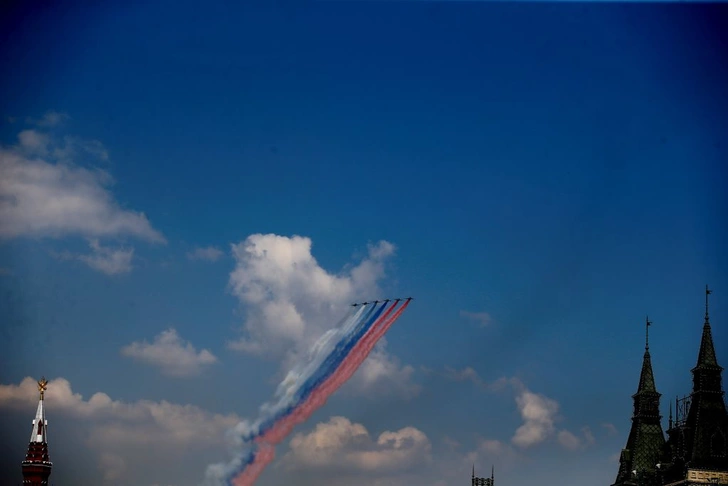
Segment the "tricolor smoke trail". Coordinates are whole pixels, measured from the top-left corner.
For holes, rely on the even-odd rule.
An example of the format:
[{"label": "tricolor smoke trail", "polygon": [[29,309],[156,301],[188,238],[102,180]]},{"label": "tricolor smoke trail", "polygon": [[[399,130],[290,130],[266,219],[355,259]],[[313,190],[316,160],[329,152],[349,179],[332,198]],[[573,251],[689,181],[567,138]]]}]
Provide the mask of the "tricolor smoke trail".
[{"label": "tricolor smoke trail", "polygon": [[409,305],[410,299],[404,301],[398,299],[390,302],[364,304],[352,309],[339,326],[325,333],[313,346],[308,357],[292,369],[278,387],[275,396],[276,400],[261,406],[261,417],[252,424],[246,421],[239,423],[232,432],[239,451],[236,458],[228,464],[219,464],[208,467],[206,484],[215,485],[251,486],[275,456],[275,446],[285,439],[295,426],[307,420],[310,415],[324,404],[329,397],[354,374],[373,349],[376,344]]}]

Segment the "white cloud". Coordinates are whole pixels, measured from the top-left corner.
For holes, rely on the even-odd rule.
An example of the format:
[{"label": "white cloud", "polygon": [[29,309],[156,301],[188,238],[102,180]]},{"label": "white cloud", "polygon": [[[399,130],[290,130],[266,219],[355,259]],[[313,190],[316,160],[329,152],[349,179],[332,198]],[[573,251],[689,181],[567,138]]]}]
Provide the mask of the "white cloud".
[{"label": "white cloud", "polygon": [[[153,242],[165,242],[163,235],[153,228],[144,214],[122,208],[115,200],[109,189],[114,179],[104,170],[92,168],[83,168],[53,154],[59,150],[64,154],[68,151],[69,141],[52,151],[53,140],[47,135],[34,130],[20,132],[18,145],[10,147],[0,146],[0,238],[31,237],[60,237],[70,235],[78,235],[90,238],[121,236],[130,236]],[[95,147],[97,157],[102,157],[101,148],[90,142],[87,147]]]},{"label": "white cloud", "polygon": [[170,328],[156,336],[153,343],[144,342],[134,342],[122,348],[121,354],[147,364],[160,367],[163,373],[170,376],[185,377],[197,375],[206,367],[219,361],[207,348],[197,352],[190,342],[184,342],[174,329]]},{"label": "white cloud", "polygon": [[595,440],[590,428],[585,426],[581,429],[583,437],[579,437],[565,429],[558,430],[554,424],[562,418],[558,416],[559,402],[544,395],[535,393],[530,390],[517,378],[500,379],[499,382],[510,384],[516,392],[516,405],[523,422],[517,429],[510,442],[523,449],[529,448],[545,441],[555,436],[557,442],[563,447],[570,450],[576,450],[592,444]]},{"label": "white cloud", "polygon": [[485,327],[491,323],[492,319],[490,315],[486,312],[472,312],[461,310],[460,313],[460,317],[468,319],[477,322],[481,327]]},{"label": "white cloud", "polygon": [[134,253],[134,248],[116,249],[101,246],[97,240],[91,240],[89,244],[92,250],[92,254],[82,255],[78,255],[77,258],[92,268],[108,275],[112,275],[131,272],[132,268],[132,261]]},{"label": "white cloud", "polygon": [[354,382],[352,386],[347,388],[348,392],[353,392],[361,394],[383,393],[396,394],[406,398],[418,395],[422,387],[412,382],[414,368],[409,365],[401,366],[397,358],[386,352],[386,338],[383,337],[353,378]]},{"label": "white cloud", "polygon": [[556,401],[542,395],[534,393],[522,386],[520,391],[516,397],[517,406],[523,420],[523,424],[517,429],[511,441],[519,447],[526,448],[537,444],[547,439],[555,430],[554,423],[559,406]]},{"label": "white cloud", "polygon": [[332,472],[340,471],[344,473],[359,472],[370,474],[389,474],[406,471],[431,460],[431,444],[426,435],[415,427],[406,427],[396,431],[386,431],[381,433],[375,441],[363,425],[354,423],[343,417],[333,417],[327,422],[317,424],[314,430],[308,434],[297,434],[290,441],[290,451],[284,458],[284,464],[295,469],[326,469]]},{"label": "white cloud", "polygon": [[557,439],[560,445],[569,450],[576,450],[585,448],[595,443],[595,439],[589,427],[586,426],[581,429],[582,433],[582,437],[577,436],[571,432],[565,429],[558,432]]},{"label": "white cloud", "polygon": [[50,142],[50,140],[48,136],[35,130],[30,129],[19,132],[18,137],[20,147],[26,151],[35,154],[43,155],[47,154],[47,148]]},{"label": "white cloud", "polygon": [[212,246],[202,248],[197,248],[193,251],[187,253],[187,258],[191,260],[201,260],[205,261],[214,262],[218,260],[224,253],[219,249]]},{"label": "white cloud", "polygon": [[573,450],[577,449],[582,446],[581,440],[568,430],[561,430],[557,436],[558,441],[561,445],[567,449]]},{"label": "white cloud", "polygon": [[[151,472],[162,472],[165,477],[177,471],[183,453],[195,456],[209,453],[211,449],[221,449],[224,432],[239,422],[240,418],[233,414],[227,415],[215,414],[194,406],[144,400],[125,402],[114,400],[105,393],[99,392],[86,399],[73,391],[68,379],[58,378],[50,380],[45,396],[48,413],[52,411],[51,426],[62,422],[74,424],[72,430],[82,438],[92,454],[97,454],[98,466],[110,475],[106,478],[108,484],[140,484],[139,479],[150,481]],[[32,414],[37,405],[38,395],[36,381],[27,376],[19,385],[0,385],[0,408],[18,410]],[[201,471],[206,460],[202,457],[196,470]]]},{"label": "white cloud", "polygon": [[[245,310],[244,336],[229,343],[229,347],[235,350],[282,359],[285,368],[299,356],[307,353],[316,340],[339,321],[351,303],[357,300],[381,297],[378,283],[385,275],[385,261],[395,253],[395,246],[385,240],[368,247],[368,256],[356,265],[348,267],[338,274],[329,273],[321,267],[311,253],[312,242],[309,238],[298,236],[289,237],[272,234],[255,234],[232,246],[232,253],[236,263],[229,280],[230,291],[239,299]],[[418,390],[409,383],[415,369],[402,365],[385,351],[385,344],[381,342],[350,381],[357,385],[351,387],[364,393],[369,390],[385,388],[411,394]]]}]

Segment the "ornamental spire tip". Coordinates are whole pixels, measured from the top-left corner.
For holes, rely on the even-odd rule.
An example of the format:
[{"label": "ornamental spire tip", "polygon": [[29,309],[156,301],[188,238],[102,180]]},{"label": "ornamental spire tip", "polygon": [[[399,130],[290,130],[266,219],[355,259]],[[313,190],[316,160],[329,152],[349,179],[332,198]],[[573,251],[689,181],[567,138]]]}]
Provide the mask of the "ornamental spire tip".
[{"label": "ornamental spire tip", "polygon": [[705,324],[709,326],[709,296],[712,292],[713,291],[709,288],[707,284],[706,283],[705,292]]},{"label": "ornamental spire tip", "polygon": [[646,316],[645,326],[646,332],[645,350],[649,352],[649,327],[652,323],[649,319],[649,318],[650,317]]},{"label": "ornamental spire tip", "polygon": [[48,382],[45,377],[42,377],[38,382],[38,389],[40,393],[40,400],[44,400],[44,393],[47,389],[47,386]]}]

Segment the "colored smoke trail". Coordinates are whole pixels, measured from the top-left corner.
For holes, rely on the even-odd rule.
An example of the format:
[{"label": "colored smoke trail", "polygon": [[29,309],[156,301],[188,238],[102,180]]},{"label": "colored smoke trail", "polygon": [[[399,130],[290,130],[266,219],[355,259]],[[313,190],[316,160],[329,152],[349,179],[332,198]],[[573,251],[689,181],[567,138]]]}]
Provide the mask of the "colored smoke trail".
[{"label": "colored smoke trail", "polygon": [[327,399],[354,374],[371,352],[376,344],[406,308],[410,301],[406,301],[391,318],[378,322],[379,326],[373,326],[370,332],[361,339],[342,362],[338,369],[322,384],[311,393],[307,400],[300,405],[294,412],[282,419],[271,429],[258,438],[256,442],[276,445],[289,435],[294,427],[308,419],[310,415],[326,403]]},{"label": "colored smoke trail", "polygon": [[219,464],[208,467],[206,484],[221,484],[224,477],[226,484],[237,486],[251,486],[275,456],[275,445],[281,442],[292,430],[295,425],[302,423],[316,410],[321,407],[332,394],[352,376],[370,353],[376,343],[386,332],[409,304],[409,299],[397,308],[399,299],[391,303],[375,304],[363,304],[359,309],[343,319],[339,327],[328,331],[315,343],[305,361],[298,364],[292,369],[278,387],[275,394],[276,402],[261,405],[261,417],[252,424],[246,421],[240,423],[230,432],[240,450],[235,459],[228,464]]},{"label": "colored smoke trail", "polygon": [[230,484],[234,486],[241,486],[252,485],[265,468],[275,457],[275,448],[273,445],[265,444],[261,444],[259,449],[255,456],[254,460],[237,476],[231,480]]}]

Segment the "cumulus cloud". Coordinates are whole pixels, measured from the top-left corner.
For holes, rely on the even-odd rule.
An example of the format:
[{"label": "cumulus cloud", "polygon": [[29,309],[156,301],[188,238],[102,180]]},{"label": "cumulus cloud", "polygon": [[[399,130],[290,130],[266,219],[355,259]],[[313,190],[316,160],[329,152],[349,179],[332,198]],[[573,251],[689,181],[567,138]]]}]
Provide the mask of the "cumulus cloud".
[{"label": "cumulus cloud", "polygon": [[516,431],[510,442],[522,449],[527,449],[554,437],[561,446],[569,450],[576,450],[592,444],[596,441],[590,428],[586,426],[581,428],[582,436],[578,436],[566,429],[557,429],[556,424],[562,418],[558,415],[559,405],[557,401],[542,394],[535,393],[530,390],[517,378],[498,380],[502,383],[510,384],[516,392],[516,405],[523,421]]},{"label": "cumulus cloud", "polygon": [[478,323],[481,327],[485,327],[491,323],[492,319],[489,313],[483,312],[472,312],[461,310],[460,313],[461,317]]},{"label": "cumulus cloud", "polygon": [[290,440],[290,450],[283,459],[287,466],[298,469],[326,469],[330,472],[363,472],[369,474],[389,474],[406,471],[431,460],[431,444],[426,435],[415,427],[406,427],[396,431],[384,431],[374,440],[363,425],[354,423],[343,417],[333,417],[327,422],[317,424],[313,431],[308,434],[299,433]]},{"label": "cumulus cloud", "polygon": [[193,251],[187,253],[187,258],[191,260],[199,260],[213,262],[217,261],[221,257],[224,255],[223,251],[213,246],[208,246],[210,247],[197,248]]},{"label": "cumulus cloud", "polygon": [[[295,359],[308,351],[318,338],[339,321],[353,301],[382,296],[378,283],[385,275],[385,263],[395,252],[395,246],[385,240],[369,246],[367,256],[355,265],[347,267],[337,274],[330,273],[320,266],[312,254],[312,242],[309,238],[298,236],[289,237],[272,234],[254,234],[231,248],[236,265],[229,278],[229,289],[243,305],[245,320],[242,337],[229,343],[230,349],[282,359],[284,367],[288,367]],[[386,352],[385,343],[381,342],[352,379],[362,392],[378,388],[384,381],[394,386],[387,388],[411,394],[417,391],[409,382],[414,370],[408,366],[402,367],[397,360]]]},{"label": "cumulus cloud", "polygon": [[[21,132],[18,137],[18,143],[13,146],[0,146],[0,239],[20,237],[57,237],[76,235],[91,238],[129,236],[152,242],[163,243],[165,239],[160,232],[153,228],[144,214],[123,208],[114,198],[110,190],[114,180],[107,171],[96,168],[87,168],[74,164],[69,158],[79,144],[68,138],[60,144],[47,134],[32,129]],[[80,144],[98,158],[104,159],[105,149],[95,142]]]},{"label": "cumulus cloud", "polygon": [[[100,452],[96,458],[99,467],[110,475],[106,478],[109,484],[138,484],[141,479],[150,480],[151,472],[160,472],[163,478],[176,471],[182,453],[209,454],[210,449],[219,449],[224,432],[239,422],[240,418],[234,414],[226,415],[212,413],[192,405],[181,405],[163,401],[140,400],[133,402],[119,401],[102,392],[95,393],[87,399],[73,391],[70,382],[62,377],[50,380],[45,396],[47,406],[56,419],[50,424],[73,421],[75,430],[91,450]],[[38,398],[36,380],[27,376],[19,385],[0,385],[0,409],[11,409],[26,412],[35,410]],[[133,476],[142,470],[145,477]]]},{"label": "cumulus cloud", "polygon": [[523,448],[530,447],[542,442],[554,433],[555,429],[554,423],[559,407],[557,402],[543,395],[534,393],[529,390],[524,386],[521,386],[516,398],[516,403],[524,423],[517,429],[512,439],[513,444]]},{"label": "cumulus cloud", "polygon": [[198,375],[207,366],[217,363],[218,359],[207,348],[198,352],[190,342],[183,341],[174,328],[170,328],[157,335],[152,343],[144,342],[134,342],[122,348],[122,355],[150,365],[160,367],[163,373],[170,376],[183,377]]}]

